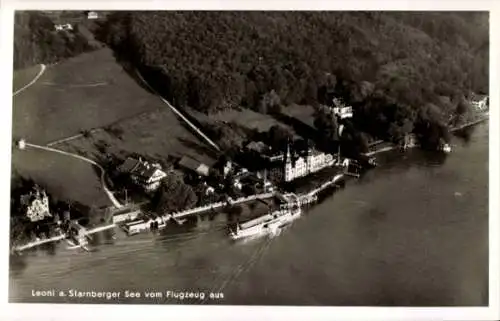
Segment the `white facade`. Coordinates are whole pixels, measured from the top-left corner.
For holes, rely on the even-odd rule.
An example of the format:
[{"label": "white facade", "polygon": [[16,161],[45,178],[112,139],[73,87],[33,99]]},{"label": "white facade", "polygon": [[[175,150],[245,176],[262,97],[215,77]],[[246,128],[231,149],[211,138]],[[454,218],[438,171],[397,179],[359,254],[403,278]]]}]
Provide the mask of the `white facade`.
[{"label": "white facade", "polygon": [[124,227],[128,235],[132,235],[137,234],[141,232],[150,230],[151,229],[153,224],[156,223],[158,226],[158,228],[162,228],[166,225],[165,221],[162,218],[158,217],[155,219],[144,220],[142,219],[137,220],[125,224]]},{"label": "white facade", "polygon": [[334,107],[330,107],[330,110],[336,115],[342,119],[347,118],[351,118],[353,117],[353,113],[352,106],[346,106],[340,99],[336,98],[334,98],[332,102]]},{"label": "white facade", "polygon": [[60,25],[55,25],[55,29],[56,31],[69,30],[73,30],[73,28],[71,24],[58,24]]},{"label": "white facade", "polygon": [[352,106],[344,106],[342,107],[336,107],[332,108],[333,111],[335,115],[339,116],[341,119],[348,118],[352,118],[353,116]]},{"label": "white facade", "polygon": [[97,12],[91,11],[89,13],[88,11],[87,18],[90,19],[97,19],[98,17],[98,16]]},{"label": "white facade", "polygon": [[284,180],[288,182],[300,177],[306,176],[313,173],[330,166],[334,165],[334,159],[333,155],[329,154],[322,153],[309,151],[307,157],[299,157],[292,163],[291,156],[290,152],[288,148],[287,152],[284,169]]},{"label": "white facade", "polygon": [[115,224],[129,220],[134,220],[138,217],[141,212],[140,210],[137,210],[128,212],[122,213],[120,213],[113,215],[113,223]]},{"label": "white facade", "polygon": [[26,216],[33,222],[42,220],[46,217],[51,217],[49,209],[49,201],[48,197],[44,191],[35,190],[37,191],[33,194],[34,198],[31,202],[31,204],[28,204],[26,211]]},{"label": "white facade", "polygon": [[488,96],[484,96],[477,99],[472,100],[471,103],[473,107],[477,110],[486,110],[488,107]]},{"label": "white facade", "polygon": [[143,185],[144,189],[148,191],[152,191],[157,190],[161,183],[161,181],[168,175],[160,169],[156,169],[150,177],[145,181]]},{"label": "white facade", "polygon": [[142,186],[145,190],[149,192],[154,191],[160,186],[161,182],[167,175],[162,169],[161,165],[156,163],[151,164],[146,161],[139,159],[135,165],[129,171],[130,176],[134,183]]}]

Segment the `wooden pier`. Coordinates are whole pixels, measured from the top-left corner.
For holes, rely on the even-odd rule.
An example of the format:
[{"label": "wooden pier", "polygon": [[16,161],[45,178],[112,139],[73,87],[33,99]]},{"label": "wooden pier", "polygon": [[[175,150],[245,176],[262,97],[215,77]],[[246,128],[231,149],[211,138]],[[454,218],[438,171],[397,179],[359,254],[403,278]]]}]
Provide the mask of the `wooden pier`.
[{"label": "wooden pier", "polygon": [[320,192],[333,185],[336,185],[336,183],[344,178],[346,174],[342,173],[344,174],[339,174],[334,176],[334,178],[322,184],[322,185],[315,189],[305,194],[299,195],[298,197],[298,201],[300,205],[304,205],[309,204],[316,201],[317,199],[317,194]]},{"label": "wooden pier", "polygon": [[[69,238],[66,233],[62,233],[58,235],[51,238],[34,241],[21,246],[17,246],[12,248],[12,252],[20,252],[34,247],[53,242],[55,242]],[[96,233],[116,227],[115,223],[103,226],[99,226],[88,230],[82,227],[82,236],[87,237],[91,237],[92,234]]]}]

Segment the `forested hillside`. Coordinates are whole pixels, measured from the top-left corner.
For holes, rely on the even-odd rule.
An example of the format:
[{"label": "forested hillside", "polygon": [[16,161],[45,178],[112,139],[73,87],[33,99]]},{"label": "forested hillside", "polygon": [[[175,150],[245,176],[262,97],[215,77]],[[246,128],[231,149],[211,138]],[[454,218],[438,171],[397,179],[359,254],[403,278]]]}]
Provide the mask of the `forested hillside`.
[{"label": "forested hillside", "polygon": [[[89,32],[81,25],[72,23],[73,30],[66,30],[56,31],[54,23],[63,23],[74,22],[76,18],[68,19],[60,19],[61,12],[52,12],[50,13],[34,11],[19,11],[15,13],[14,38],[14,69],[24,68],[41,63],[53,63],[69,57],[75,56],[83,52],[92,50],[96,44],[90,43],[85,34]],[[71,16],[77,16],[80,20],[84,20],[82,12],[73,12]]]},{"label": "forested hillside", "polygon": [[162,92],[178,106],[188,105],[201,111],[208,112],[242,106],[266,112],[269,104],[285,106],[292,103],[317,105],[323,103],[332,91],[356,108],[355,122],[366,131],[378,136],[388,136],[397,141],[402,133],[429,127],[429,123],[441,126],[462,100],[472,92],[486,93],[488,89],[488,58],[489,42],[487,13],[445,12],[400,13],[396,12],[122,12],[111,15],[103,35],[108,43],[147,73],[150,81],[154,81]]}]

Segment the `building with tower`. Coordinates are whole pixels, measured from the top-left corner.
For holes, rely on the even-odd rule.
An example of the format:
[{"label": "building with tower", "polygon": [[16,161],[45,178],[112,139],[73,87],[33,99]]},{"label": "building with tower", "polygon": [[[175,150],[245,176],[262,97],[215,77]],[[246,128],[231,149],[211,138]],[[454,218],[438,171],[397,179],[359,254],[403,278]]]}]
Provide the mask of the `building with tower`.
[{"label": "building with tower", "polygon": [[305,155],[298,155],[295,151],[291,152],[290,149],[290,145],[288,144],[284,161],[283,178],[285,182],[290,182],[297,178],[306,176],[319,171],[327,167],[334,165],[335,161],[334,156],[326,153],[320,152],[312,148],[308,148]]},{"label": "building with tower", "polygon": [[21,199],[21,205],[24,210],[26,217],[32,222],[36,222],[52,216],[49,209],[49,200],[48,196],[44,190],[39,187],[40,186],[35,185],[29,193],[22,196]]}]

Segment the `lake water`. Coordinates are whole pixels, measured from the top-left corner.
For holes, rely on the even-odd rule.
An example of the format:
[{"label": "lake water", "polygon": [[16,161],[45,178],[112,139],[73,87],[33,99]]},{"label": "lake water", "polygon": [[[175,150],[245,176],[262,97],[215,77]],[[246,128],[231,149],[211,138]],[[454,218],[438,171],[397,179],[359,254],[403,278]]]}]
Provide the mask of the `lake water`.
[{"label": "lake water", "polygon": [[[456,138],[453,142],[454,152],[447,156],[415,150],[405,154],[392,152],[378,156],[380,165],[358,180],[349,180],[345,189],[336,192],[305,212],[303,216],[276,236],[236,243],[227,238],[226,217],[223,213],[210,220],[206,218],[196,224],[180,227],[171,226],[161,235],[147,234],[113,240],[105,233],[95,236],[96,251],[68,250],[63,242],[55,247],[28,252],[17,258],[11,258],[10,302],[179,303],[278,305],[321,305],[446,306],[461,305],[476,306],[488,304],[488,124],[477,126],[468,141]],[[120,299],[78,299],[67,296],[70,289],[81,291],[120,291]],[[205,300],[172,298],[172,293],[185,291],[205,293]],[[66,291],[66,296],[33,297],[32,290],[47,290]],[[146,298],[143,291],[162,291],[163,298]],[[142,298],[124,298],[126,290],[140,293]],[[167,299],[165,291],[171,291]]]}]

